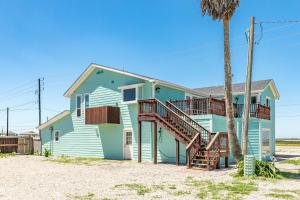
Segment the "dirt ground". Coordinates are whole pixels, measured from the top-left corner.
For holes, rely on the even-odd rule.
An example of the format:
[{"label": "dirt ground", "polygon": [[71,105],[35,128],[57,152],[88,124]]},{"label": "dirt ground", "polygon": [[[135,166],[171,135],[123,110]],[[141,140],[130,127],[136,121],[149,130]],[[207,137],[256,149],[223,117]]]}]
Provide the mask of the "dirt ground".
[{"label": "dirt ground", "polygon": [[[209,199],[213,198],[220,199],[226,199],[226,195],[230,195],[239,199],[276,199],[281,198],[300,199],[300,180],[298,176],[300,171],[300,166],[288,164],[278,163],[277,166],[282,169],[297,175],[292,178],[285,178],[277,180],[267,180],[259,179],[251,180],[251,184],[255,185],[257,189],[252,188],[248,194],[243,191],[236,191],[227,185],[223,184],[240,184],[245,180],[236,180],[232,174],[237,171],[233,167],[229,169],[223,169],[210,172],[188,169],[184,166],[179,166],[164,164],[155,165],[151,163],[145,163],[139,164],[133,161],[127,161],[121,162],[113,161],[97,162],[93,164],[89,163],[59,163],[50,161],[43,157],[35,156],[19,156],[17,155],[0,158],[0,175],[1,179],[0,194],[0,199],[44,199],[83,199],[87,200],[92,199],[186,199]],[[293,159],[300,158],[300,148],[292,147],[277,147],[278,160]],[[229,188],[228,191],[219,191],[221,186],[225,188]]]}]

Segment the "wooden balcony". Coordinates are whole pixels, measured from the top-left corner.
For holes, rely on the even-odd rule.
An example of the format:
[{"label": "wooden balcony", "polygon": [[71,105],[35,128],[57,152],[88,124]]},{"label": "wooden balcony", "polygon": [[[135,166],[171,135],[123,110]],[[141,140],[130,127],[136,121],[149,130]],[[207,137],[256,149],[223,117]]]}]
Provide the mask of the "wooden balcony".
[{"label": "wooden balcony", "polygon": [[[226,116],[226,111],[225,100],[223,100],[212,98],[199,98],[201,99],[179,100],[171,100],[170,102],[187,114],[190,115],[202,115],[213,114],[222,116]],[[250,109],[250,116],[263,119],[270,120],[270,108],[266,106],[258,104],[251,104]],[[235,117],[242,117],[244,108],[244,104],[234,104],[234,113]]]},{"label": "wooden balcony", "polygon": [[88,124],[92,125],[107,124],[120,124],[120,109],[119,107],[107,106],[102,106],[100,107],[86,108],[85,113],[85,123]]}]

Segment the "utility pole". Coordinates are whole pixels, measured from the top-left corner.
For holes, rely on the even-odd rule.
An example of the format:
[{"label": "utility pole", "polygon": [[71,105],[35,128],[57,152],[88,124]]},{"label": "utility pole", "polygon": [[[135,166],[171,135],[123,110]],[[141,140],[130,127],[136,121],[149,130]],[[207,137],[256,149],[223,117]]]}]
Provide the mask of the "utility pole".
[{"label": "utility pole", "polygon": [[248,142],[247,144],[248,136],[248,131],[249,123],[250,111],[251,101],[250,103],[251,97],[251,90],[252,72],[253,56],[254,36],[255,17],[252,17],[251,19],[251,23],[249,32],[248,49],[248,58],[247,71],[247,75],[245,87],[244,109],[243,122],[243,144],[242,153],[243,155],[247,155],[248,151]]},{"label": "utility pole", "polygon": [[7,106],[7,137],[9,134],[9,108]]},{"label": "utility pole", "polygon": [[[41,117],[41,78],[39,78],[38,81],[38,104],[39,120],[39,125],[40,127],[42,122]],[[41,134],[41,130],[39,129],[40,145],[41,152],[40,153],[42,156],[42,141]]]},{"label": "utility pole", "polygon": [[39,127],[41,124],[41,80],[39,77],[38,82],[38,103],[39,117]]}]

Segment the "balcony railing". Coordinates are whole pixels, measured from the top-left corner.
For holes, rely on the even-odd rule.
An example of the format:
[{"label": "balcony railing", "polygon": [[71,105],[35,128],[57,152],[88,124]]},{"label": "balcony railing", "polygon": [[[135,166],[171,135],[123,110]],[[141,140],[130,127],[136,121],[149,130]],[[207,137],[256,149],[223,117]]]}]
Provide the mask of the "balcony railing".
[{"label": "balcony railing", "polygon": [[112,124],[120,124],[120,109],[119,107],[107,106],[102,106],[100,107],[86,108],[85,113],[85,123],[88,124],[95,124],[93,125],[102,124],[107,124],[105,123]]},{"label": "balcony railing", "polygon": [[[212,98],[200,98],[200,99],[178,100],[171,100],[170,102],[187,114],[190,115],[200,115],[213,114],[222,116],[226,116],[226,111],[225,100],[223,100]],[[253,117],[270,120],[270,108],[266,106],[258,104],[251,104],[250,107],[250,116]],[[241,117],[243,116],[244,106],[243,104],[233,104],[234,113],[235,117]]]}]

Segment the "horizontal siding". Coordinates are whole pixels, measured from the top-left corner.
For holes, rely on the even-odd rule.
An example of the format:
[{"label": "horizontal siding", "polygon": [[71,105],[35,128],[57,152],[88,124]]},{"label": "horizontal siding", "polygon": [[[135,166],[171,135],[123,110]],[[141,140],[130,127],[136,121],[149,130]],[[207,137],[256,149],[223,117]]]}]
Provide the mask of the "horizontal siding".
[{"label": "horizontal siding", "polygon": [[[141,83],[142,80],[106,71],[99,73],[95,70],[70,98],[70,110],[71,114],[67,117],[53,124],[54,130],[60,130],[61,134],[59,142],[54,142],[48,129],[43,129],[43,148],[51,148],[54,155],[61,155],[61,154],[73,156],[96,157],[114,159],[123,159],[123,132],[124,128],[129,128],[133,129],[133,158],[137,158],[137,115],[138,109],[137,104],[125,104],[121,103],[121,90],[117,88],[120,86],[132,84]],[[86,125],[85,122],[84,109],[82,109],[81,116],[80,118],[76,117],[76,95],[81,95],[89,93],[90,95],[90,107],[104,106],[116,106],[120,107],[121,119],[121,124],[117,125],[110,124],[98,125]],[[151,143],[150,136],[145,135],[143,138],[143,143],[144,159],[151,159]],[[143,87],[139,89],[139,98],[150,98],[152,89],[151,88],[152,84],[147,82]],[[84,107],[84,101],[80,107]]]}]

